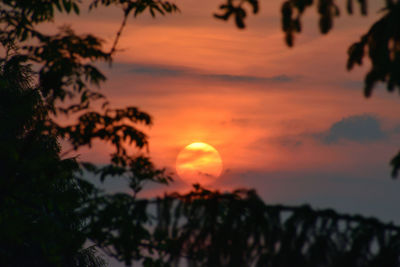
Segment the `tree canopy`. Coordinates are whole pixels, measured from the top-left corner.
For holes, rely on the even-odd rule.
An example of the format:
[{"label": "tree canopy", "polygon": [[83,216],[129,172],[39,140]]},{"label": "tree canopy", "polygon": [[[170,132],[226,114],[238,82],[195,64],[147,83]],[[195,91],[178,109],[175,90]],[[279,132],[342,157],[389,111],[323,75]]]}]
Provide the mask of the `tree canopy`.
[{"label": "tree canopy", "polygon": [[[4,0],[0,2],[0,39],[3,51],[0,61],[0,118],[2,127],[0,134],[0,266],[100,266],[106,263],[97,253],[98,249],[128,265],[138,261],[147,266],[176,266],[186,260],[190,266],[400,266],[400,228],[371,218],[338,214],[332,210],[314,210],[307,206],[294,207],[266,205],[252,190],[237,190],[227,194],[208,190],[197,186],[188,194],[169,194],[156,199],[142,199],[137,196],[146,182],[169,183],[172,179],[165,169],[157,169],[146,155],[129,153],[127,145],[135,145],[139,151],[148,145],[148,137],[137,128],[138,124],[149,125],[153,122],[150,115],[135,107],[111,108],[106,98],[97,90],[107,77],[95,66],[96,62],[112,62],[120,36],[129,16],[136,16],[148,11],[152,16],[177,12],[179,8],[171,2],[150,0],[92,0],[89,9],[94,12],[97,7],[114,5],[122,9],[122,23],[110,51],[105,51],[101,39],[92,35],[78,35],[69,27],[62,27],[56,35],[39,31],[40,23],[53,20],[57,13],[80,13],[81,2],[76,0],[51,0],[20,1]],[[367,50],[373,67],[366,77],[365,93],[369,97],[376,82],[383,81],[391,92],[399,86],[398,61],[399,39],[398,34],[399,2],[389,0],[385,2],[383,17],[349,49],[349,70],[356,64],[361,64]],[[95,139],[112,144],[114,150],[107,165],[99,166],[89,162],[81,162],[75,157],[66,158],[61,155],[61,140],[70,144],[73,150],[92,145]],[[294,45],[294,34],[301,32],[301,18],[305,10],[315,4],[312,0],[293,0],[282,3],[282,24],[288,46]],[[259,8],[258,0],[229,1],[220,7],[221,11],[217,18],[226,20],[233,16],[238,27],[243,29],[248,4],[256,14]],[[83,178],[87,171],[96,174],[101,181],[123,175],[129,182],[131,193],[108,194]],[[320,16],[321,33],[326,33],[332,28],[333,20],[340,12],[333,0],[319,0],[317,5]],[[56,119],[62,114],[76,116],[77,122],[65,126]],[[400,155],[392,161],[395,175],[400,165]],[[366,1],[358,1],[363,15],[367,12]],[[101,102],[100,109],[93,108],[95,100]],[[352,1],[348,1],[348,12],[352,13]]]}]

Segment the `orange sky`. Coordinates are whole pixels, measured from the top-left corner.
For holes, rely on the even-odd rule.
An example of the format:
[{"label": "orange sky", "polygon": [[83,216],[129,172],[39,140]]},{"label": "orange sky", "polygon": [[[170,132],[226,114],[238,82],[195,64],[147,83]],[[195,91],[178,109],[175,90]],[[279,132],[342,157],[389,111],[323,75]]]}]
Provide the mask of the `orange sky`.
[{"label": "orange sky", "polygon": [[[362,96],[362,80],[369,64],[350,72],[346,71],[346,53],[349,45],[360,37],[378,16],[373,5],[369,17],[343,15],[335,22],[334,31],[323,37],[318,32],[315,10],[309,10],[304,19],[304,32],[296,38],[296,46],[291,49],[284,44],[279,15],[281,1],[262,1],[261,14],[248,18],[247,29],[239,31],[232,22],[222,22],[211,17],[220,2],[216,1],[179,0],[178,4],[183,13],[153,19],[147,14],[135,20],[131,19],[122,36],[119,48],[123,49],[117,56],[112,68],[104,68],[108,80],[102,89],[114,106],[135,105],[151,114],[155,125],[145,130],[150,138],[150,155],[159,167],[165,166],[174,172],[176,157],[182,148],[195,141],[207,142],[218,150],[223,161],[224,169],[222,177],[213,187],[224,189],[238,187],[256,187],[263,198],[271,202],[284,201],[291,203],[309,202],[319,206],[332,206],[345,211],[378,215],[385,219],[397,219],[381,210],[395,198],[395,190],[400,190],[399,184],[390,180],[388,161],[397,152],[400,120],[398,116],[400,109],[395,94],[390,94],[379,88],[370,100]],[[69,23],[81,32],[90,32],[102,36],[109,44],[119,26],[120,12],[104,9],[85,17],[68,17],[56,23]],[[95,150],[83,153],[82,158],[93,158],[98,162],[104,162],[108,152],[108,146],[96,146]],[[178,180],[171,188],[175,190],[185,186]],[[354,201],[350,205],[340,204],[347,198]],[[158,193],[166,188],[150,187]],[[361,188],[364,193],[350,195]],[[376,204],[377,195],[385,197]]]}]

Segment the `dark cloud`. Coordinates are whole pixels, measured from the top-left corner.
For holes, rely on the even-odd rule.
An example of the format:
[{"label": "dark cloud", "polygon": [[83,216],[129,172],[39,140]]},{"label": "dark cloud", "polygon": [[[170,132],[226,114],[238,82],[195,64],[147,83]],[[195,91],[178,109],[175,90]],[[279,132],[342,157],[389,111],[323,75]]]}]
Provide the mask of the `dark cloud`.
[{"label": "dark cloud", "polygon": [[268,77],[253,76],[243,75],[218,74],[217,74],[200,74],[201,77],[213,79],[222,81],[233,82],[286,82],[290,82],[295,80],[295,78],[294,77],[290,77],[286,75],[280,75]]},{"label": "dark cloud", "polygon": [[400,124],[399,127],[389,131],[385,131],[382,129],[380,120],[372,115],[364,114],[362,115],[355,115],[344,118],[339,121],[333,123],[327,131],[314,133],[312,132],[300,132],[297,134],[283,134],[279,136],[259,138],[253,145],[255,149],[265,144],[272,144],[280,147],[284,149],[296,149],[304,145],[310,139],[319,141],[327,145],[336,144],[344,141],[348,141],[360,143],[366,143],[388,139],[393,133],[400,133]]},{"label": "dark cloud", "polygon": [[371,142],[380,140],[385,139],[387,135],[385,133],[382,129],[380,120],[376,117],[372,115],[363,114],[365,115],[358,115],[350,116],[332,124],[332,125],[328,131],[314,135],[319,139],[326,144],[333,144],[345,140],[362,143]]},{"label": "dark cloud", "polygon": [[260,76],[244,75],[234,75],[225,73],[215,74],[209,73],[205,73],[195,69],[186,67],[169,66],[161,65],[142,64],[136,63],[117,63],[118,66],[114,66],[115,68],[120,70],[122,69],[126,72],[157,77],[169,77],[184,76],[196,78],[201,79],[208,79],[226,82],[249,82],[253,83],[268,82],[291,82],[298,79],[298,77],[292,77],[284,74],[267,77]]}]

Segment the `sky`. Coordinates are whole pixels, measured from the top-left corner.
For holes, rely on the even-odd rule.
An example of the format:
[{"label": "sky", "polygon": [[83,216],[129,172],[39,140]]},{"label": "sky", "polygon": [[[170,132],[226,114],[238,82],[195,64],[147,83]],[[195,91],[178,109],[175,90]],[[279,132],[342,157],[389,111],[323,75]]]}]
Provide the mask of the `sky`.
[{"label": "sky", "polygon": [[[290,48],[285,45],[280,22],[280,1],[262,1],[260,13],[247,19],[246,30],[238,30],[232,21],[226,22],[214,19],[212,15],[217,9],[219,1],[176,0],[182,12],[153,19],[147,13],[136,19],[129,20],[118,45],[119,50],[112,67],[100,66],[109,80],[100,89],[109,99],[113,107],[135,106],[149,113],[153,119],[153,125],[147,128],[140,126],[149,136],[149,155],[156,165],[174,173],[177,155],[186,146],[194,142],[204,142],[214,147],[220,154],[223,164],[222,175],[209,188],[225,191],[237,188],[255,188],[267,204],[309,204],[315,208],[333,208],[340,212],[379,217],[383,221],[400,223],[398,204],[400,200],[400,181],[391,179],[389,162],[399,149],[400,126],[398,94],[388,93],[380,85],[368,100],[362,95],[363,78],[370,66],[368,60],[350,72],[346,70],[347,48],[361,37],[380,15],[377,11],[379,6],[375,0],[367,17],[360,16],[358,12],[352,17],[344,13],[334,23],[334,29],[327,35],[321,35],[318,30],[318,19],[314,7],[307,11],[303,19],[303,32],[295,38],[295,47]],[[110,8],[79,16],[64,17],[55,24],[70,24],[77,32],[97,34],[110,46],[123,18],[118,10]],[[166,191],[186,191],[191,188],[175,174],[175,182],[168,187],[150,184],[141,193],[143,197],[155,196]],[[98,163],[106,162],[111,147],[107,145],[97,144],[93,149],[80,151],[81,159],[90,159]],[[106,182],[105,187],[111,191],[127,191],[125,184],[118,180]]]}]

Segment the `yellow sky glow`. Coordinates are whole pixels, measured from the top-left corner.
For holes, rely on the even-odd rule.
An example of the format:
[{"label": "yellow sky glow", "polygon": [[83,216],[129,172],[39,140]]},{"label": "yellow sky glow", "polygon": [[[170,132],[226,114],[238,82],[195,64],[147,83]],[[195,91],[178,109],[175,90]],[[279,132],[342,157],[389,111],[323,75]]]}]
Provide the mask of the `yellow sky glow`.
[{"label": "yellow sky glow", "polygon": [[179,154],[177,158],[176,165],[177,172],[180,178],[184,180],[187,183],[191,184],[198,183],[204,185],[210,184],[214,181],[220,176],[222,169],[222,161],[220,156],[217,150],[211,146],[205,143],[199,142],[195,142],[185,147]]}]

